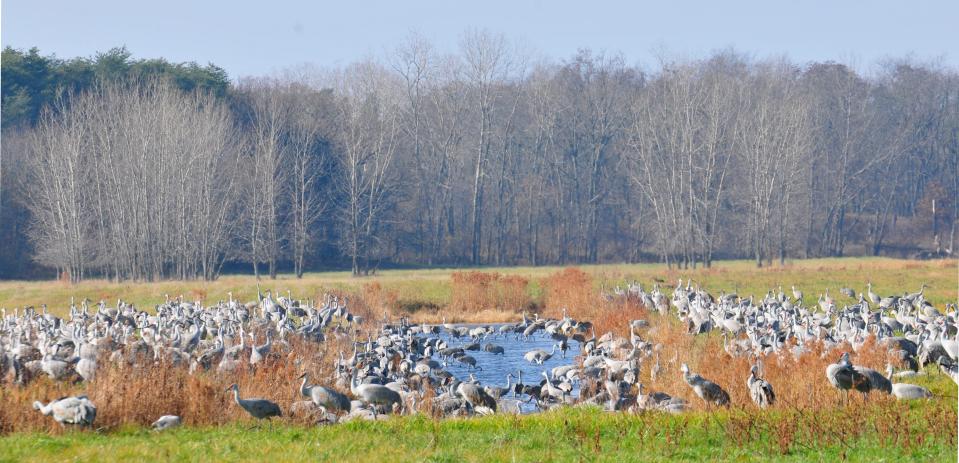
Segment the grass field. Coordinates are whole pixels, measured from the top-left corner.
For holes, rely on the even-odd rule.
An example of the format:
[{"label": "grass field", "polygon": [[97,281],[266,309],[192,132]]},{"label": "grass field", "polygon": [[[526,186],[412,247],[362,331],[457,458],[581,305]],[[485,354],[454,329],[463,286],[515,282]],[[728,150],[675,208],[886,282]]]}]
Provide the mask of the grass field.
[{"label": "grass field", "polygon": [[[610,287],[635,279],[648,287],[656,278],[665,281],[664,286],[673,287],[677,278],[691,279],[711,291],[735,291],[739,294],[760,296],[781,286],[789,294],[789,287],[794,284],[803,291],[806,305],[815,304],[817,296],[827,290],[840,304],[845,298],[836,291],[844,285],[865,293],[865,282],[872,281],[875,292],[886,295],[917,291],[923,282],[930,286],[924,294],[935,304],[956,303],[959,296],[959,267],[956,260],[912,261],[882,258],[839,258],[790,261],[784,266],[757,268],[752,261],[719,261],[709,269],[669,270],[663,264],[619,264],[578,266],[595,278],[595,285]],[[149,307],[163,301],[166,295],[173,297],[181,295],[190,300],[203,299],[209,301],[226,300],[230,291],[239,301],[253,300],[256,295],[256,280],[251,276],[227,276],[214,281],[112,282],[101,280],[91,280],[76,284],[54,281],[42,282],[12,281],[0,282],[0,307],[10,308],[46,304],[52,313],[63,315],[72,298],[111,301],[121,298],[142,307]],[[309,273],[299,280],[290,275],[282,275],[276,280],[260,280],[262,290],[273,289],[283,295],[290,290],[295,298],[319,298],[329,290],[362,291],[365,285],[377,283],[401,301],[430,303],[442,307],[449,303],[451,296],[450,276],[455,272],[470,269],[432,269],[428,270],[386,270],[373,277],[354,278],[347,272]],[[508,267],[504,268],[483,268],[475,270],[521,276],[529,280],[527,292],[534,303],[541,298],[540,281],[563,267]],[[503,321],[495,318],[514,315],[489,312],[485,321]],[[450,313],[451,321],[459,314]]]},{"label": "grass field", "polygon": [[[250,394],[273,397],[286,409],[295,397],[294,379],[302,368],[284,359],[252,376],[241,371],[235,378],[187,374],[183,368],[158,369],[130,384],[128,371],[106,368],[93,384],[58,384],[43,378],[23,389],[0,385],[0,439],[0,461],[314,461],[653,461],[670,459],[707,461],[782,460],[840,461],[956,461],[957,390],[953,382],[930,367],[928,375],[909,380],[932,390],[937,399],[905,403],[886,397],[864,400],[854,395],[849,406],[836,406],[836,392],[827,384],[822,370],[835,358],[809,353],[800,361],[769,361],[765,369],[781,400],[775,409],[761,412],[754,408],[742,386],[750,359],[724,357],[720,335],[686,337],[678,320],[641,312],[651,317],[650,340],[663,343],[664,370],[655,382],[644,373],[643,382],[651,388],[694,399],[678,373],[678,362],[689,361],[694,370],[731,387],[732,409],[706,412],[701,402],[692,402],[694,412],[676,416],[656,413],[633,415],[575,408],[522,417],[506,416],[436,421],[422,415],[315,428],[285,417],[270,428],[248,429],[251,424],[222,392],[226,384],[237,380]],[[781,286],[787,293],[793,284],[804,291],[808,306],[827,288],[840,305],[847,299],[836,290],[845,285],[864,292],[867,280],[883,295],[917,291],[923,282],[930,286],[924,294],[939,307],[958,299],[959,271],[956,261],[909,261],[875,258],[804,260],[760,270],[747,261],[717,262],[711,269],[678,270],[652,264],[580,266],[587,276],[580,287],[559,267],[484,268],[480,270],[522,277],[523,299],[536,308],[556,312],[556,304],[571,308],[571,316],[594,319],[598,326],[623,327],[636,313],[621,313],[599,304],[595,312],[548,298],[558,287],[570,282],[573,303],[577,294],[636,280],[648,287],[657,278],[672,288],[677,278],[692,279],[714,293],[723,290],[760,296]],[[429,322],[441,318],[490,322],[518,319],[516,310],[457,309],[453,270],[385,271],[373,278],[354,278],[345,273],[315,273],[298,280],[285,275],[276,281],[263,280],[260,287],[293,292],[294,297],[320,297],[330,289],[352,293],[371,315],[390,308],[371,299],[431,303],[432,308],[404,314]],[[214,282],[115,283],[95,280],[73,285],[57,282],[0,282],[0,308],[47,304],[52,312],[63,314],[71,297],[113,301],[118,297],[147,307],[163,300],[165,294],[217,301],[232,291],[237,299],[250,300],[256,295],[256,282],[250,276],[226,276]],[[98,415],[99,432],[64,431],[28,407],[32,400],[82,392],[89,394],[102,409]],[[162,434],[151,433],[144,425],[171,409],[184,417],[187,427]],[[873,344],[853,359],[880,370],[887,359]]]},{"label": "grass field", "polygon": [[[818,412],[779,411],[758,413],[739,410],[673,416],[660,414],[630,415],[587,409],[568,409],[525,417],[505,416],[437,421],[420,416],[313,428],[282,426],[249,429],[245,423],[216,427],[183,428],[160,434],[140,428],[128,428],[105,434],[73,433],[55,437],[39,434],[19,434],[0,438],[0,461],[270,461],[281,462],[320,461],[617,461],[691,460],[696,461],[863,461],[867,462],[956,461],[955,408],[939,401],[908,404],[896,403]],[[926,421],[936,416],[937,424]]]}]

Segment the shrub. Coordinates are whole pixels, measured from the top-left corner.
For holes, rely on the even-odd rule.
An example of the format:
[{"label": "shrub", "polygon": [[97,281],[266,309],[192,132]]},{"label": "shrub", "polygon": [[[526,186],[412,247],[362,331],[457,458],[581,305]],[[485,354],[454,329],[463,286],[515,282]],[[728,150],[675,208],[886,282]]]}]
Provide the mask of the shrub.
[{"label": "shrub", "polygon": [[519,311],[530,305],[530,299],[528,293],[528,280],[519,276],[506,276],[493,272],[472,272],[454,272],[451,277],[451,296],[450,309],[455,313],[475,312],[484,310]]}]

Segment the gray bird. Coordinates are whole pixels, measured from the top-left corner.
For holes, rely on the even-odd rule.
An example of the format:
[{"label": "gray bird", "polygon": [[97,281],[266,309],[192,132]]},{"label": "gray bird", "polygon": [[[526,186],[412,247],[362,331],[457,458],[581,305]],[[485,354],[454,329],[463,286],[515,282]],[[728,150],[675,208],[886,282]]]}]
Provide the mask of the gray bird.
[{"label": "gray bird", "polygon": [[346,412],[350,412],[350,401],[347,396],[337,391],[318,385],[307,386],[308,377],[308,373],[303,373],[300,377],[302,380],[299,391],[302,396],[310,398],[315,405],[323,407],[328,410]]},{"label": "gray bird", "polygon": [[[905,383],[891,383],[891,393],[899,400],[906,400],[925,399],[932,398],[933,394],[927,389],[921,386]],[[893,369],[891,365],[887,365],[887,376],[893,377]]]},{"label": "gray bird", "polygon": [[260,419],[270,419],[273,417],[278,417],[282,415],[280,408],[276,403],[266,399],[261,398],[241,399],[239,395],[239,386],[235,383],[225,390],[228,391],[233,391],[235,402],[249,414],[255,418]]},{"label": "gray bird", "polygon": [[717,384],[710,381],[695,373],[691,373],[687,365],[684,362],[681,367],[684,379],[693,390],[696,395],[706,402],[715,404],[721,406],[729,406],[730,399],[728,393]]},{"label": "gray bird", "polygon": [[154,430],[158,431],[162,431],[168,429],[181,426],[182,422],[181,417],[174,415],[164,415],[155,421],[151,426]]},{"label": "gray bird", "polygon": [[357,383],[357,369],[354,369],[351,379],[350,386],[351,393],[358,399],[371,405],[374,418],[376,415],[376,409],[375,405],[383,405],[390,408],[401,403],[401,396],[395,391],[385,386],[377,384],[361,384]]},{"label": "gray bird", "polygon": [[760,408],[764,409],[775,403],[775,395],[771,385],[766,381],[758,377],[758,366],[753,365],[750,371],[750,375],[747,379],[747,385],[752,399]]},{"label": "gray bird", "polygon": [[52,401],[45,405],[38,401],[33,402],[33,408],[39,411],[46,416],[52,415],[55,421],[64,426],[68,424],[72,425],[89,426],[93,424],[96,416],[96,406],[84,395],[72,397],[65,397]]},{"label": "gray bird", "polygon": [[475,384],[465,382],[461,382],[456,388],[456,393],[467,401],[473,408],[475,410],[479,407],[485,407],[495,412],[497,408],[496,400],[492,397],[481,387]]}]

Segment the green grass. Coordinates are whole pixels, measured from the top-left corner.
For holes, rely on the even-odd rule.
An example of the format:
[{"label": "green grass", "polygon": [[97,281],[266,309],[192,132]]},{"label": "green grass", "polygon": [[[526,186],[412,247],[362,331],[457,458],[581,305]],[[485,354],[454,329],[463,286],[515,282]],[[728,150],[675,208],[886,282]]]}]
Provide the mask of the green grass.
[{"label": "green grass", "polygon": [[[0,461],[388,461],[654,461],[671,459],[707,461],[790,460],[835,461],[956,461],[956,387],[949,379],[934,373],[911,381],[928,387],[939,397],[934,400],[905,404],[888,400],[863,406],[860,400],[847,407],[802,412],[786,409],[758,413],[750,408],[675,416],[655,414],[633,416],[573,408],[526,417],[503,416],[435,421],[422,417],[400,417],[377,423],[362,422],[316,428],[281,422],[273,429],[248,429],[248,421],[217,427],[187,427],[158,435],[138,426],[99,432],[70,432],[53,436],[42,433],[17,433],[0,437]],[[863,292],[869,280],[882,295],[916,291],[922,282],[930,284],[925,295],[938,306],[957,300],[957,260],[920,262],[878,258],[809,259],[757,270],[749,261],[718,262],[710,269],[678,270],[655,264],[580,266],[595,277],[595,285],[609,287],[635,278],[648,287],[656,277],[672,288],[676,278],[690,278],[712,291],[733,290],[742,295],[760,295],[781,285],[786,292],[793,283],[804,291],[807,304],[814,304],[818,294],[828,288],[839,304],[847,300],[835,290],[846,285]],[[71,297],[113,301],[117,296],[146,307],[162,301],[165,294],[218,300],[232,290],[238,300],[254,298],[257,284],[250,276],[226,276],[214,282],[112,282],[96,280],[70,285],[59,282],[0,282],[0,307],[48,304],[54,313],[63,313]],[[278,281],[261,281],[261,287],[293,292],[296,297],[319,297],[328,289],[361,290],[363,285],[375,281],[397,294],[401,300],[428,302],[443,306],[451,300],[450,269],[385,271],[372,278],[354,278],[344,272],[312,273],[299,280],[284,274]],[[540,297],[539,281],[562,267],[481,268],[480,270],[522,275],[531,281],[528,290],[533,301]]]},{"label": "green grass", "polygon": [[[934,261],[912,261],[882,258],[838,258],[789,261],[787,265],[758,268],[750,261],[719,261],[708,269],[670,270],[661,264],[619,264],[578,266],[596,277],[596,285],[610,287],[635,279],[648,288],[655,279],[662,279],[670,290],[677,278],[692,279],[710,291],[735,291],[742,295],[762,295],[781,286],[790,295],[789,286],[795,285],[804,292],[806,305],[815,304],[818,295],[828,289],[838,303],[853,302],[838,293],[838,287],[848,286],[864,293],[866,281],[872,281],[876,292],[886,295],[917,291],[923,281],[931,286],[924,294],[936,305],[957,301],[959,280],[956,260]],[[8,308],[47,304],[52,313],[63,314],[72,297],[78,299],[105,300],[112,303],[119,297],[145,308],[163,302],[165,295],[183,295],[189,299],[201,298],[207,301],[225,300],[230,290],[239,301],[252,300],[256,294],[256,280],[251,276],[226,275],[215,281],[112,282],[103,280],[92,280],[73,285],[56,281],[0,281],[0,307]],[[288,289],[298,298],[318,298],[331,289],[358,291],[367,283],[378,282],[386,289],[395,292],[400,300],[446,305],[451,297],[450,274],[465,269],[428,269],[424,270],[385,270],[372,277],[355,278],[347,272],[309,273],[299,280],[290,275],[282,275],[276,280],[260,280],[261,289],[273,288],[283,295]],[[564,267],[509,267],[475,269],[524,276],[531,281],[528,291],[535,302],[540,296],[539,281]]]},{"label": "green grass", "polygon": [[[106,434],[71,432],[55,437],[39,434],[17,434],[0,438],[0,460],[19,461],[444,461],[656,461],[660,460],[711,461],[840,461],[955,461],[955,422],[925,423],[923,409],[937,405],[917,403],[903,406],[898,425],[909,431],[926,431],[922,439],[908,438],[906,431],[894,436],[885,428],[871,422],[883,418],[881,406],[874,406],[860,414],[852,410],[802,415],[782,411],[757,414],[738,410],[672,416],[660,414],[626,415],[587,409],[570,409],[524,417],[504,416],[436,421],[421,417],[395,418],[378,423],[361,422],[314,428],[283,426],[250,430],[241,424],[211,428],[183,428],[158,434],[142,429],[124,429]],[[788,421],[821,424],[805,431],[782,426]],[[843,430],[843,419],[856,420],[863,429]]]}]

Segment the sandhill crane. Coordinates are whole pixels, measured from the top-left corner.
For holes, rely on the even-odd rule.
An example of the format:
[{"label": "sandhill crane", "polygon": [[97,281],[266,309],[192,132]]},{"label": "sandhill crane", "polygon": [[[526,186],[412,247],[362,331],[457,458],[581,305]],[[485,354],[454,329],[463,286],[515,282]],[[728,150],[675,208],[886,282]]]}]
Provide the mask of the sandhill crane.
[{"label": "sandhill crane", "polygon": [[488,343],[483,346],[483,350],[490,353],[495,354],[505,355],[505,351],[503,347],[490,343]]},{"label": "sandhill crane", "polygon": [[489,386],[484,387],[485,392],[495,399],[499,399],[512,389],[511,382],[512,377],[513,377],[512,373],[508,373],[506,378],[507,380],[505,387]]},{"label": "sandhill crane", "polygon": [[841,287],[839,290],[840,293],[850,298],[856,299],[856,294],[854,290],[848,287]]},{"label": "sandhill crane", "polygon": [[174,415],[164,415],[155,421],[151,426],[154,430],[158,431],[162,431],[170,428],[179,427],[182,423],[181,417]]},{"label": "sandhill crane", "polygon": [[481,370],[483,368],[477,366],[477,362],[475,358],[469,355],[461,354],[463,355],[454,355],[453,358],[458,361],[462,363],[471,369],[477,369]]},{"label": "sandhill crane", "polygon": [[873,292],[871,282],[867,282],[867,295],[870,301],[875,304],[879,304],[882,299],[877,293]]},{"label": "sandhill crane", "polygon": [[535,349],[528,352],[523,356],[528,362],[537,364],[541,365],[545,362],[549,360],[555,353],[556,348],[556,344],[554,344],[551,351],[547,352],[541,349]]},{"label": "sandhill crane", "polygon": [[456,325],[447,322],[445,317],[443,317],[442,321],[442,325],[443,327],[447,332],[451,334],[455,332],[456,330]]},{"label": "sandhill crane", "polygon": [[249,414],[255,418],[260,419],[269,419],[281,416],[281,411],[279,407],[276,403],[266,399],[261,398],[241,399],[239,393],[239,386],[235,383],[225,390],[232,391],[234,396],[234,401]]},{"label": "sandhill crane", "polygon": [[693,390],[696,395],[709,404],[715,404],[719,406],[729,406],[730,399],[728,393],[717,384],[704,378],[697,374],[691,373],[687,364],[683,363],[681,369],[685,381]]},{"label": "sandhill crane", "polygon": [[263,360],[270,352],[272,344],[272,339],[270,334],[268,331],[266,338],[266,344],[259,346],[255,346],[255,338],[253,333],[250,333],[251,341],[251,347],[250,364],[255,365]]},{"label": "sandhill crane", "polygon": [[875,370],[865,367],[854,365],[853,367],[856,372],[863,376],[866,380],[866,384],[855,384],[854,387],[865,395],[872,391],[879,391],[891,394],[892,392],[892,384],[890,380]]},{"label": "sandhill crane", "polygon": [[[917,399],[932,398],[933,394],[927,389],[921,386],[905,383],[891,383],[891,393],[899,400],[912,400]],[[887,365],[887,376],[891,378],[893,377],[893,368],[891,365]]]},{"label": "sandhill crane", "polygon": [[766,381],[758,377],[758,365],[753,365],[746,383],[752,399],[760,408],[764,409],[775,403],[775,395],[771,385]]},{"label": "sandhill crane", "polygon": [[796,301],[802,301],[803,295],[802,291],[797,290],[795,286],[792,286],[792,293]]},{"label": "sandhill crane", "polygon": [[545,384],[541,392],[541,395],[551,397],[558,400],[563,400],[567,392],[562,389],[552,384],[546,371],[543,371],[542,374],[545,379]]},{"label": "sandhill crane", "polygon": [[863,383],[868,381],[863,376],[854,370],[850,361],[848,352],[843,352],[840,356],[838,362],[827,366],[825,373],[828,380],[832,386],[838,389],[848,400],[848,390],[852,389],[855,384]]},{"label": "sandhill crane", "polygon": [[84,395],[72,397],[65,397],[52,401],[45,405],[38,401],[33,402],[33,408],[39,411],[46,416],[53,415],[53,419],[62,426],[69,424],[71,425],[88,426],[92,425],[96,416],[96,406]]},{"label": "sandhill crane", "polygon": [[395,404],[401,403],[401,396],[395,391],[385,386],[377,384],[361,384],[357,383],[357,372],[358,368],[353,370],[350,385],[351,393],[357,398],[364,402],[371,405],[372,412],[374,417],[376,416],[376,404],[392,407]]},{"label": "sandhill crane", "polygon": [[483,407],[487,408],[493,412],[497,411],[497,405],[496,400],[492,397],[481,387],[475,384],[464,382],[460,382],[457,386],[455,391],[460,396],[467,401],[474,410]]},{"label": "sandhill crane", "polygon": [[926,283],[922,283],[920,290],[918,292],[904,295],[904,298],[911,302],[915,301],[919,297],[923,296],[924,290],[925,289],[929,287]]},{"label": "sandhill crane", "polygon": [[318,385],[307,386],[308,377],[308,373],[303,373],[300,377],[302,380],[299,391],[302,396],[310,398],[314,404],[326,408],[324,409],[346,412],[350,411],[350,400],[343,394],[337,391]]},{"label": "sandhill crane", "polygon": [[522,379],[522,370],[518,370],[518,381],[516,385],[514,385],[514,396],[516,393],[520,394],[524,394],[529,396],[532,398],[539,399],[542,390],[541,386],[537,384],[531,385],[527,385],[523,384]]},{"label": "sandhill crane", "polygon": [[42,371],[55,380],[62,380],[67,378],[75,371],[68,362],[54,358],[55,353],[59,351],[59,345],[54,349],[54,354],[47,353],[42,359],[40,364]]}]

